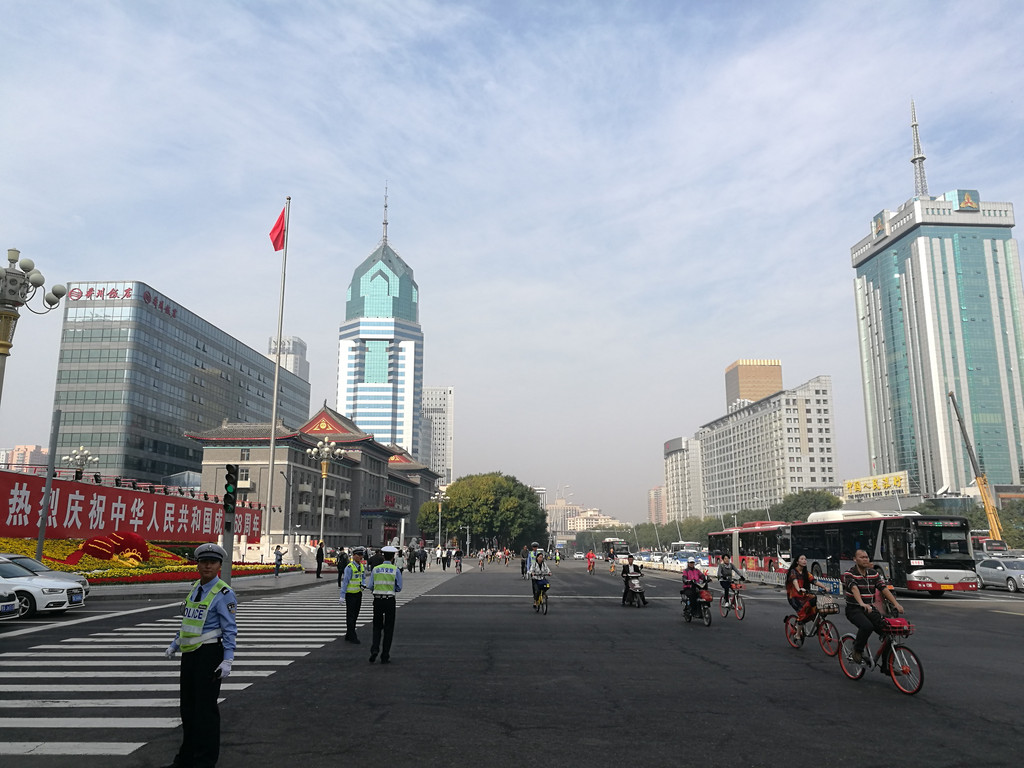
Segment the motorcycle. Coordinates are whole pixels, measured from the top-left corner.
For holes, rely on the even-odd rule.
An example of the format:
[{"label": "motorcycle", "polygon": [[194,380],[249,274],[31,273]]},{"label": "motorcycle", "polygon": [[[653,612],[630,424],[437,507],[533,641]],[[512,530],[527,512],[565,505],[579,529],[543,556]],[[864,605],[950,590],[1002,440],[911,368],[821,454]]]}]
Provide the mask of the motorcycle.
[{"label": "motorcycle", "polygon": [[690,622],[695,615],[701,617],[705,626],[710,626],[712,621],[711,606],[713,599],[711,591],[707,587],[710,580],[706,579],[700,585],[693,581],[687,582],[687,586],[692,585],[698,589],[697,599],[693,601],[689,598],[687,589],[680,590],[681,598],[683,605],[683,617],[686,622]]},{"label": "motorcycle", "polygon": [[628,592],[626,598],[627,605],[633,605],[637,607],[646,606],[645,593],[641,578],[644,574],[640,573],[631,573],[626,577]]}]

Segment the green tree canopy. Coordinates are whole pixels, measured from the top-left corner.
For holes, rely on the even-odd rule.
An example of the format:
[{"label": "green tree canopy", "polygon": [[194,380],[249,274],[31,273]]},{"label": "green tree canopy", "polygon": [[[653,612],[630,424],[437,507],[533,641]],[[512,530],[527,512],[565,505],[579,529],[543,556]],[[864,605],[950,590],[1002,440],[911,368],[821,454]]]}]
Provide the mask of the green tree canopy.
[{"label": "green tree canopy", "polygon": [[[506,546],[516,551],[533,540],[545,543],[547,539],[546,513],[536,492],[512,476],[496,472],[462,477],[448,486],[445,493],[448,498],[440,507],[442,540],[465,543],[468,525],[472,548],[494,543],[498,546]],[[437,538],[438,505],[435,500],[421,505],[418,521],[421,536],[426,539]]]}]

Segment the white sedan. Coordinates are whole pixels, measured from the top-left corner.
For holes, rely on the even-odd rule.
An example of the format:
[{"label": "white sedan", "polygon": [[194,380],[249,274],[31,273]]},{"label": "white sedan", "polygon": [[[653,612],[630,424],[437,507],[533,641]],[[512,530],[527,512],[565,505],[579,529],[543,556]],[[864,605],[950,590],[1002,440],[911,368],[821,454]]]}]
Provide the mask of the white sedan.
[{"label": "white sedan", "polygon": [[15,592],[8,587],[0,587],[0,620],[17,618],[19,615],[19,601]]},{"label": "white sedan", "polygon": [[575,552],[573,556],[573,558],[577,560],[581,560],[585,558],[584,553],[580,552]]},{"label": "white sedan", "polygon": [[72,581],[61,581],[33,575],[32,572],[4,558],[0,558],[0,590],[16,593],[19,605],[17,614],[22,617],[28,617],[37,612],[59,612],[82,606],[85,600],[84,588]]}]

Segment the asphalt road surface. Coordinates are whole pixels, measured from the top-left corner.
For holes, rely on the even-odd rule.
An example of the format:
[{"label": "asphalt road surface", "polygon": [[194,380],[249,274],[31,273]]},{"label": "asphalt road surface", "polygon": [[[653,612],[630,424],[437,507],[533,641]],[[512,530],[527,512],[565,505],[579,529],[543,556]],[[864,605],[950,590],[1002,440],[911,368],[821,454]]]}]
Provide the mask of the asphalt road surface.
[{"label": "asphalt road surface", "polygon": [[[682,621],[676,578],[653,573],[647,576],[648,608],[621,607],[621,580],[601,568],[591,577],[580,562],[569,561],[554,569],[548,616],[535,614],[517,564],[408,576],[400,599],[391,665],[369,664],[369,600],[364,600],[360,646],[343,643],[344,617],[334,580],[240,601],[237,662],[223,688],[221,768],[363,764],[443,766],[474,761],[484,766],[645,764],[692,766],[1019,766],[1024,755],[1024,727],[1020,712],[1020,645],[1024,629],[1024,597],[1001,592],[902,599],[917,631],[908,641],[925,665],[925,685],[917,696],[902,695],[888,678],[870,670],[860,682],[848,681],[812,639],[798,651],[785,642],[782,618],[789,610],[780,590],[756,586],[748,589],[746,619],[720,618],[716,605],[711,627]],[[176,626],[176,600],[95,601],[65,616],[0,624],[0,765],[151,768],[169,763],[180,741],[177,713],[177,665],[161,656]],[[852,628],[842,615],[834,618],[842,633]]]}]

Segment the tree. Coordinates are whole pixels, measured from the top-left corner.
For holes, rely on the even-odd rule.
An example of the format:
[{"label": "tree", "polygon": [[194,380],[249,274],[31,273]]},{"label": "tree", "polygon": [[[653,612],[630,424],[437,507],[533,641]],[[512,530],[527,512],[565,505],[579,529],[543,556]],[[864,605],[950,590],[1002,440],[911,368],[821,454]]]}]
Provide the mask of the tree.
[{"label": "tree", "polygon": [[825,511],[837,509],[842,506],[842,500],[830,492],[814,490],[807,490],[792,494],[786,495],[781,502],[770,507],[772,520],[793,522],[800,521],[806,521],[810,513],[818,511]]},{"label": "tree", "polygon": [[[448,486],[445,493],[449,500],[443,502],[441,513],[442,538],[447,541],[456,540],[465,543],[468,526],[472,548],[486,545],[507,546],[514,551],[534,540],[546,543],[548,535],[545,512],[535,491],[512,476],[494,472],[462,477]],[[438,517],[438,502],[431,501],[421,505],[418,520],[421,535],[426,539],[436,536]]]}]

